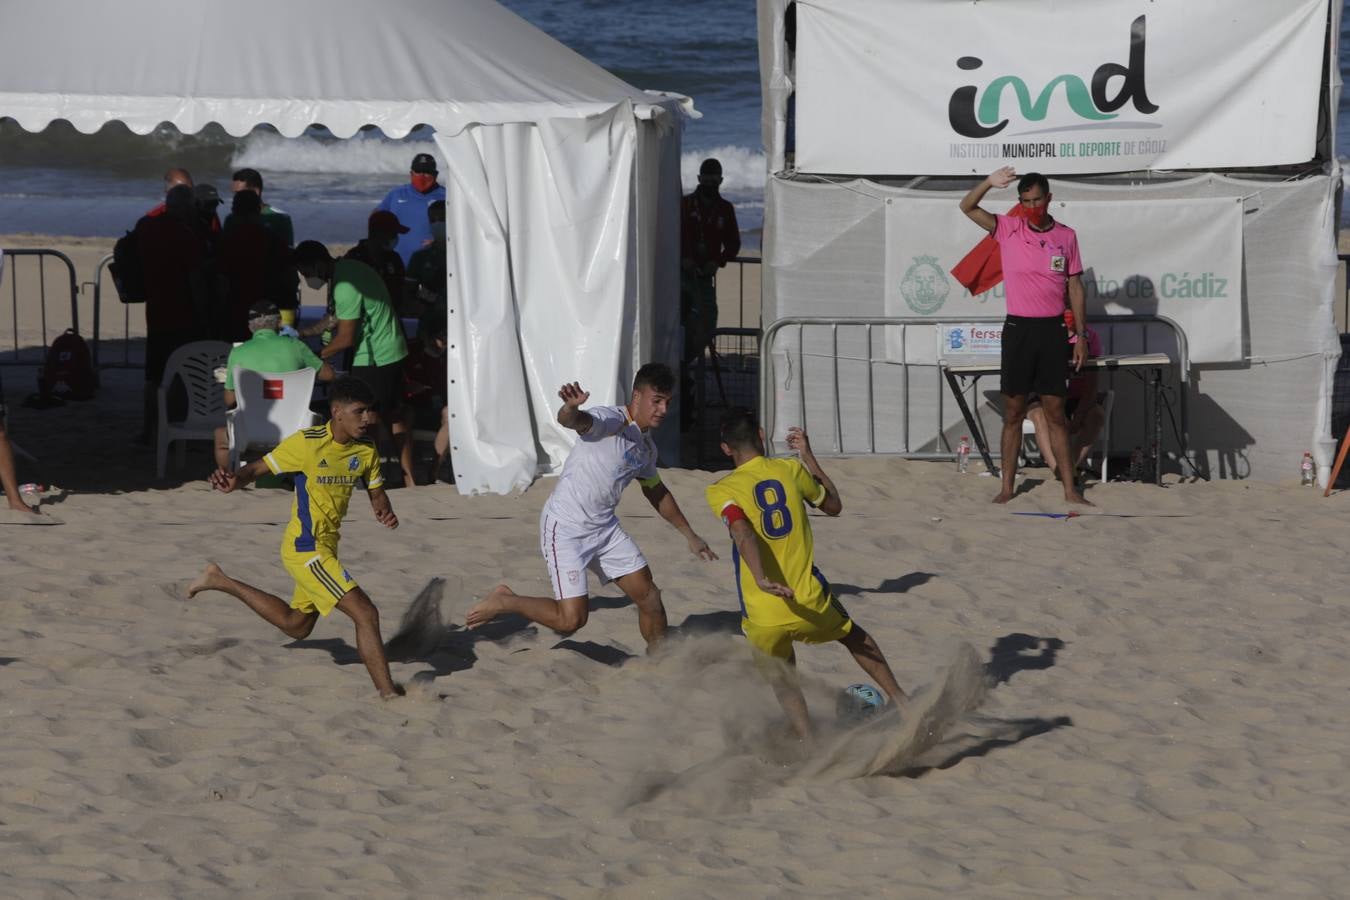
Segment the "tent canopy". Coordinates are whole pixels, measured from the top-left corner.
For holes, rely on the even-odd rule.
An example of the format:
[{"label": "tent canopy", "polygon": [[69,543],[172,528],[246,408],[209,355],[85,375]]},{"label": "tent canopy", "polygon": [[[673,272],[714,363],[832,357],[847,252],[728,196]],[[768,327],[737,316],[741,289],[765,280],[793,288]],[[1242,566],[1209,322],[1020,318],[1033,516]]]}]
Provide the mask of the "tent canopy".
[{"label": "tent canopy", "polygon": [[581,380],[598,403],[620,402],[642,361],[674,361],[678,310],[677,286],[680,108],[693,115],[688,98],[639,92],[490,0],[393,0],[377,5],[351,0],[120,0],[116,3],[0,1],[0,112],[35,132],[62,118],[88,134],[114,119],[143,134],[166,122],[189,134],[214,121],[237,137],[266,122],[291,138],[317,123],[343,138],[371,125],[397,139],[421,124],[430,126],[448,169],[447,395],[456,483],[461,493],[513,491],[560,467],[576,437],[553,420],[558,383]]},{"label": "tent canopy", "polygon": [[65,119],[87,134],[116,119],[142,135],[165,121],[190,134],[213,121],[237,137],[266,122],[290,138],[319,123],[343,138],[370,124],[397,139],[423,123],[443,134],[456,134],[472,124],[490,125],[592,116],[628,99],[640,119],[656,115],[662,99],[645,94],[595,65],[496,3],[477,0],[390,0],[377,6],[355,0],[173,0],[119,0],[115,3],[51,0],[41,3],[0,0],[0,115],[14,117],[27,131],[41,131],[55,119]]}]

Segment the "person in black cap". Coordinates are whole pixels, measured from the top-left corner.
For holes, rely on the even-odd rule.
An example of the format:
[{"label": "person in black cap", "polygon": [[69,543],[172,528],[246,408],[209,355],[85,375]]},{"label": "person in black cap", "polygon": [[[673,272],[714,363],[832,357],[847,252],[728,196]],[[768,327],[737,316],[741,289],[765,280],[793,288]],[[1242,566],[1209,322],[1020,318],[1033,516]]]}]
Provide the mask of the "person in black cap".
[{"label": "person in black cap", "polygon": [[411,162],[409,183],[393,188],[378,205],[377,210],[385,210],[393,213],[399,221],[408,227],[408,232],[400,235],[395,249],[406,267],[413,253],[430,242],[432,237],[428,221],[427,208],[432,202],[446,200],[446,189],[437,182],[438,169],[435,158],[430,153],[417,153]]},{"label": "person in black cap", "polygon": [[386,210],[377,209],[368,218],[367,237],[359,241],[343,257],[361,261],[379,273],[388,290],[391,301],[396,309],[402,311],[404,304],[406,267],[396,248],[400,240],[412,230],[403,224],[395,214]]},{"label": "person in black cap", "polygon": [[[716,272],[739,254],[741,244],[734,206],[720,195],[719,188],[722,181],[722,167],[718,159],[708,158],[701,163],[696,191],[682,198],[681,207],[681,322],[685,335],[683,359],[686,364],[700,357],[712,343],[717,324]],[[693,408],[688,398],[689,381],[687,371],[684,383],[687,400],[682,405],[682,422],[687,428]]]}]

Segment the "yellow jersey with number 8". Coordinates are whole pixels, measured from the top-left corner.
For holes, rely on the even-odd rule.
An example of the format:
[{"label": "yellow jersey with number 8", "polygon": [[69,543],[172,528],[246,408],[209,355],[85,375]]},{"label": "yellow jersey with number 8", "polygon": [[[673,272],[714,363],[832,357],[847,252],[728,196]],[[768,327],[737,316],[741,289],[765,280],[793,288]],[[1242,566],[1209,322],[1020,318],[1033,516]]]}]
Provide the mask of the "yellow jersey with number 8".
[{"label": "yellow jersey with number 8", "polygon": [[824,500],[827,490],[795,459],[773,459],[759,455],[708,487],[706,494],[711,510],[728,525],[727,509],[738,506],[757,536],[765,578],[792,588],[795,599],[789,600],[761,591],[733,545],[732,555],[743,616],[755,625],[790,625],[809,617],[814,618],[828,608],[831,594],[827,581],[814,565],[812,532],[806,511],[807,503],[814,507]]}]

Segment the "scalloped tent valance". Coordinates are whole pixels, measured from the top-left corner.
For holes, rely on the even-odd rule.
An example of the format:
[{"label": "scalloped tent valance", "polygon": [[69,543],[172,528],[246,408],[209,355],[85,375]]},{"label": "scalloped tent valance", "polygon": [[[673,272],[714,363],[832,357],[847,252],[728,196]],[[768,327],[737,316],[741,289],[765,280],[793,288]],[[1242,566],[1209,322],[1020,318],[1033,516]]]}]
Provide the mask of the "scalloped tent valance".
[{"label": "scalloped tent valance", "polygon": [[40,131],[57,118],[88,134],[117,119],[139,134],[166,122],[189,134],[214,121],[236,137],[268,123],[290,138],[319,123],[343,138],[370,124],[397,139],[421,124],[452,135],[473,124],[495,125],[598,115],[628,99],[639,118],[655,117],[671,100],[645,94],[587,60],[491,0],[384,0],[378,4],[348,0],[129,0],[93,3],[82,0],[0,0],[0,116],[12,117],[29,131]]}]

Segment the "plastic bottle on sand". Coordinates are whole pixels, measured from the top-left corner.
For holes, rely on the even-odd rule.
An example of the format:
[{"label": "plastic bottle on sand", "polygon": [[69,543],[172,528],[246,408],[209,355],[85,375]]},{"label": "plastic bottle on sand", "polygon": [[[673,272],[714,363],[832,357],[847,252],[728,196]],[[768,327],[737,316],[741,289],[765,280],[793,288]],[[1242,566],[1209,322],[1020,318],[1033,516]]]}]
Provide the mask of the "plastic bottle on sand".
[{"label": "plastic bottle on sand", "polygon": [[1310,452],[1304,452],[1300,466],[1301,486],[1314,486],[1316,483],[1316,467],[1315,462]]},{"label": "plastic bottle on sand", "polygon": [[956,460],[959,473],[964,474],[968,472],[969,459],[971,448],[969,437],[963,434],[956,452]]}]

